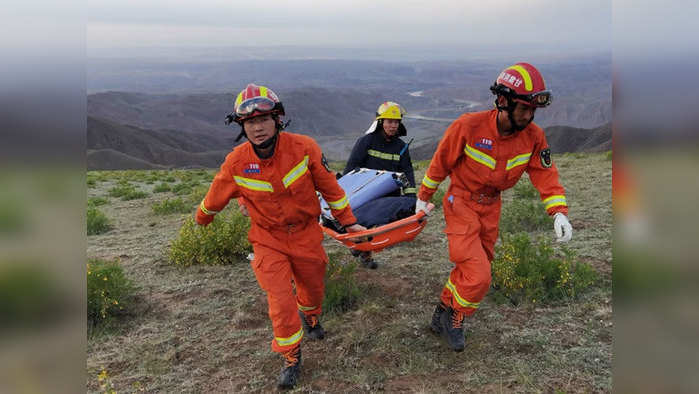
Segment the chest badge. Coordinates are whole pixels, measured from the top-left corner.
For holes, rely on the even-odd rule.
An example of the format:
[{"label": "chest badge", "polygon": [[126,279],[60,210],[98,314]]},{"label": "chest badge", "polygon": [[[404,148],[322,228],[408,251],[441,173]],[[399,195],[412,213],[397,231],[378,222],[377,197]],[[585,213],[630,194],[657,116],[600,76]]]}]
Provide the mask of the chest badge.
[{"label": "chest badge", "polygon": [[485,138],[480,138],[475,144],[476,147],[486,149],[488,150],[492,150],[493,146],[493,142],[491,139]]},{"label": "chest badge", "polygon": [[245,166],[244,171],[245,174],[259,174],[260,172],[260,164],[258,163],[250,163]]}]

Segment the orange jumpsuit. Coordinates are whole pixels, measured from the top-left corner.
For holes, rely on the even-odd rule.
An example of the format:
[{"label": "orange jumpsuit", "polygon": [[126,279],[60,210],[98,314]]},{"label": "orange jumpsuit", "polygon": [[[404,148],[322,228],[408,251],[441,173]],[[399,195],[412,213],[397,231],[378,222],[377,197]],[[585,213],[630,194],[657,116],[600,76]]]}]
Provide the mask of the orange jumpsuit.
[{"label": "orange jumpsuit", "polygon": [[434,155],[423,179],[418,195],[419,200],[429,201],[439,185],[449,175],[451,182],[443,201],[443,207],[446,224],[445,231],[448,239],[450,259],[455,265],[441,294],[441,300],[447,305],[468,315],[474,313],[487,292],[491,282],[491,271],[490,262],[493,258],[501,207],[500,191],[513,187],[526,169],[533,184],[538,190],[549,216],[559,212],[568,214],[564,188],[559,183],[557,170],[552,161],[543,130],[533,123],[523,130],[512,135],[504,137],[499,135],[496,124],[497,110],[463,114],[448,127]]},{"label": "orange jumpsuit", "polygon": [[240,198],[247,208],[251,221],[248,238],[253,247],[255,257],[251,264],[260,286],[267,294],[269,316],[272,321],[274,336],[272,343],[272,351],[283,353],[297,345],[304,334],[297,309],[309,314],[320,314],[324,292],[324,278],[327,256],[321,244],[323,235],[317,221],[321,211],[316,191],[320,191],[324,199],[329,202],[334,216],[345,226],[356,223],[344,191],[339,186],[334,175],[325,166],[320,147],[310,137],[284,132],[280,132],[273,156],[267,159],[260,159],[249,142],[239,145],[228,155],[214,179],[207,194],[197,210],[196,219],[198,223],[205,224],[213,220],[213,215],[225,207],[231,198]]}]

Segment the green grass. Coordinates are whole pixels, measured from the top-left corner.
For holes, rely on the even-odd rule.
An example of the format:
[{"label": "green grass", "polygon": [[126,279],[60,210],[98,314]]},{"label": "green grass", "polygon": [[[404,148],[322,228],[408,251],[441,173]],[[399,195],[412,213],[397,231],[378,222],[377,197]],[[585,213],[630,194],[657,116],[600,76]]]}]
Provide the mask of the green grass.
[{"label": "green grass", "polygon": [[87,265],[87,316],[88,322],[92,327],[107,323],[109,320],[121,315],[128,306],[134,294],[135,288],[133,281],[127,278],[118,262],[101,260],[102,259],[90,259]]},{"label": "green grass", "polygon": [[94,207],[88,207],[86,219],[87,235],[96,235],[104,233],[110,230],[111,226],[108,219],[105,214],[98,209]]},{"label": "green grass", "polygon": [[[576,254],[575,260],[592,266],[600,278],[573,297],[564,297],[544,304],[527,301],[515,306],[508,302],[501,303],[492,289],[481,303],[481,308],[466,321],[467,351],[458,354],[447,349],[442,339],[429,332],[429,319],[453,264],[449,261],[442,210],[436,210],[428,219],[427,227],[412,243],[398,245],[375,254],[381,265],[376,271],[357,266],[348,276],[361,290],[357,299],[339,313],[327,310],[320,318],[328,334],[324,341],[303,341],[304,367],[297,392],[586,392],[610,392],[612,387],[611,229],[611,162],[604,154],[554,155],[571,208],[569,218],[574,227],[573,239],[565,246]],[[169,263],[170,245],[178,238],[182,223],[192,219],[176,215],[152,216],[151,203],[174,197],[167,193],[158,193],[146,200],[127,202],[111,198],[107,213],[118,213],[113,224],[119,229],[104,237],[88,237],[88,257],[125,255],[122,267],[126,276],[137,282],[136,301],[121,321],[124,329],[106,336],[87,337],[86,391],[100,391],[96,376],[105,368],[117,391],[174,392],[267,392],[276,390],[275,380],[282,361],[268,349],[273,334],[267,313],[266,297],[243,253],[231,259],[218,265],[179,265]],[[345,247],[327,238],[323,243],[332,260],[347,267],[356,263]],[[88,197],[105,196],[116,179],[112,177],[88,190]],[[530,240],[555,238],[551,224],[529,232]],[[504,206],[522,197],[520,187],[503,192]],[[555,257],[560,259],[561,245],[551,242]],[[193,180],[203,178],[199,170],[190,170]],[[426,164],[414,174],[419,181],[423,177]],[[166,171],[161,182],[172,176],[176,182],[175,171]],[[195,251],[199,244],[193,243],[182,251]],[[134,186],[143,187],[140,181],[130,181]],[[539,197],[530,195],[531,201],[539,203]],[[215,240],[227,246],[232,242]],[[337,283],[347,286],[349,279]]]},{"label": "green grass", "polygon": [[323,311],[327,314],[341,314],[355,307],[362,293],[361,289],[357,281],[353,275],[357,268],[357,261],[353,259],[348,262],[343,261],[340,254],[337,253],[329,255],[329,260],[326,271],[325,286],[325,297],[323,303]]},{"label": "green grass", "polygon": [[152,206],[153,213],[157,215],[165,215],[179,213],[190,213],[194,212],[194,207],[189,203],[185,201],[180,198],[175,198],[173,199],[166,199],[160,202],[155,202]]},{"label": "green grass", "polygon": [[155,186],[153,190],[154,193],[161,193],[171,191],[171,189],[170,185],[164,182]]},{"label": "green grass", "polygon": [[246,237],[250,226],[249,219],[241,215],[235,207],[231,207],[216,215],[212,223],[207,226],[198,226],[191,217],[185,220],[176,239],[171,243],[168,254],[168,262],[179,266],[202,265],[224,265],[242,261],[253,250]]},{"label": "green grass", "polygon": [[87,201],[87,206],[90,207],[95,207],[105,205],[109,203],[109,200],[105,197],[89,197]]}]

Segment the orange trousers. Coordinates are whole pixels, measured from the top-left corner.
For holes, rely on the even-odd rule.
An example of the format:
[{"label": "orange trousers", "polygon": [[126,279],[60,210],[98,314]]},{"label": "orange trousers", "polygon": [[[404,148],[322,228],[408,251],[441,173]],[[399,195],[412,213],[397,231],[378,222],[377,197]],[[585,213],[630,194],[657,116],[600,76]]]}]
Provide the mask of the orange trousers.
[{"label": "orange trousers", "polygon": [[[303,333],[302,325],[298,313],[299,309],[306,314],[320,314],[324,295],[324,277],[328,259],[321,243],[323,238],[322,231],[314,221],[301,229],[293,231],[268,231],[258,228],[250,229],[257,235],[251,241],[253,246],[254,258],[251,264],[259,285],[267,293],[268,313],[272,322],[274,337],[271,344],[272,351],[282,353],[288,351],[300,343]],[[260,242],[254,239],[264,238]]]},{"label": "orange trousers", "polygon": [[494,254],[494,246],[497,239],[501,205],[500,199],[489,205],[480,204],[467,197],[452,194],[448,191],[444,196],[443,207],[446,224],[445,231],[449,246],[449,257],[454,266],[444,287],[441,294],[441,299],[444,304],[449,306],[468,315],[473,314],[488,291],[491,283],[491,264]]}]

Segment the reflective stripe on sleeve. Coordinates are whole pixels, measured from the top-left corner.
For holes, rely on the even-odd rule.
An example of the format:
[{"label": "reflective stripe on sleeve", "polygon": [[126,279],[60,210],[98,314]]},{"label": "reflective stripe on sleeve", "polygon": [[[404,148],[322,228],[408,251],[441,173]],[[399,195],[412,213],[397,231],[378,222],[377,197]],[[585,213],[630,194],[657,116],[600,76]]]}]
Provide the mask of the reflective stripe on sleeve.
[{"label": "reflective stripe on sleeve", "polygon": [[234,176],[235,183],[240,186],[252,190],[269,192],[273,192],[273,188],[271,183],[254,179],[246,178],[238,176]]},{"label": "reflective stripe on sleeve", "polygon": [[495,169],[496,163],[495,159],[488,155],[472,147],[467,144],[464,151],[468,157],[479,163],[484,165],[489,168],[493,170]]},{"label": "reflective stripe on sleeve", "polygon": [[219,212],[217,211],[209,210],[205,207],[204,202],[204,200],[202,200],[200,204],[200,208],[203,213],[207,215],[213,215]]},{"label": "reflective stripe on sleeve", "polygon": [[554,195],[547,198],[542,201],[544,203],[546,211],[547,209],[557,206],[567,206],[566,197],[563,195]]},{"label": "reflective stripe on sleeve", "polygon": [[274,337],[276,341],[279,346],[290,346],[295,344],[299,342],[303,336],[303,329],[301,328],[298,332],[287,338]]},{"label": "reflective stripe on sleeve", "polygon": [[454,298],[458,303],[460,305],[463,307],[468,307],[476,309],[479,308],[479,302],[477,302],[473,303],[466,300],[460,296],[456,290],[456,289],[450,278],[449,278],[445,286],[452,294]]},{"label": "reflective stripe on sleeve", "polygon": [[405,188],[404,191],[405,194],[417,193],[417,189],[413,187],[409,187],[411,188]]},{"label": "reflective stripe on sleeve", "polygon": [[344,208],[348,206],[349,202],[347,197],[345,194],[341,199],[334,201],[329,201],[328,204],[332,209],[339,210]]},{"label": "reflective stripe on sleeve", "polygon": [[285,188],[288,188],[292,183],[298,179],[305,173],[308,171],[308,167],[309,155],[305,155],[303,160],[299,163],[288,173],[284,176],[282,180]]},{"label": "reflective stripe on sleeve", "polygon": [[422,184],[428,188],[432,189],[436,189],[439,185],[440,182],[437,182],[433,180],[426,175],[423,177]]},{"label": "reflective stripe on sleeve", "polygon": [[511,159],[507,160],[506,170],[509,170],[515,167],[526,164],[528,163],[531,157],[531,153],[528,153],[524,154],[518,155]]}]

